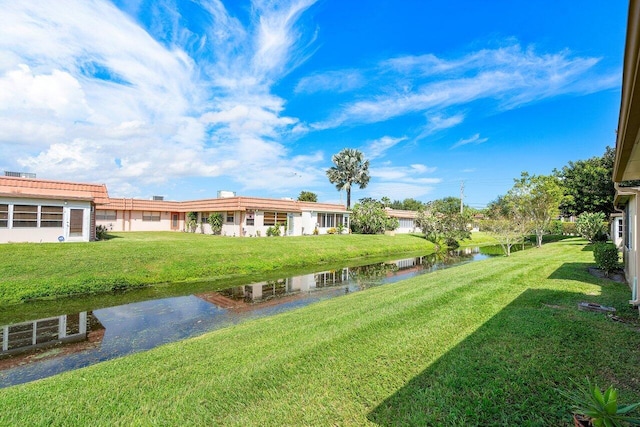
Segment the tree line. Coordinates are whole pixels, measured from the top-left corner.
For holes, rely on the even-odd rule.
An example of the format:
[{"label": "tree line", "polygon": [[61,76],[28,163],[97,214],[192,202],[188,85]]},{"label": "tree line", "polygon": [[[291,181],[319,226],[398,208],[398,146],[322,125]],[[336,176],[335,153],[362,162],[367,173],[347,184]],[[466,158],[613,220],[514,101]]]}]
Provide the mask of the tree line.
[{"label": "tree line", "polygon": [[[355,205],[352,214],[352,227],[354,232],[377,233],[396,228],[397,219],[389,218],[383,209],[409,210],[418,212],[415,224],[421,228],[426,238],[438,245],[457,246],[457,242],[469,236],[469,224],[473,222],[475,217],[480,217],[482,228],[497,236],[508,255],[512,245],[523,241],[525,235],[534,234],[536,246],[542,245],[542,236],[551,230],[553,222],[561,217],[574,219],[578,216],[577,227],[591,240],[602,234],[604,221],[613,211],[613,201],[615,190],[611,179],[615,154],[611,147],[606,147],[604,154],[585,160],[571,161],[560,170],[555,170],[549,175],[531,175],[524,171],[519,178],[514,179],[514,185],[505,195],[501,195],[481,211],[465,206],[461,209],[460,198],[449,197],[424,203],[411,197],[400,201],[384,197],[379,200],[364,197]],[[363,190],[369,182],[369,162],[359,150],[345,149],[331,157],[334,165],[326,171],[328,179],[339,191],[346,190],[348,210],[351,202],[351,189],[356,185]],[[299,200],[309,197],[302,192]]]}]

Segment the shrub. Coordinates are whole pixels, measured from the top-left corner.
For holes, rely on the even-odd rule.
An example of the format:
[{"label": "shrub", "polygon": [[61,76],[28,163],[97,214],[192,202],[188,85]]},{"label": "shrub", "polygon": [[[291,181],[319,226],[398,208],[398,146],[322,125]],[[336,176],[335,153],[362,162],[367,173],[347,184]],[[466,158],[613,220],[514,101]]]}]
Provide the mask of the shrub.
[{"label": "shrub", "polygon": [[337,234],[337,229],[332,227],[332,228],[327,229],[327,234]]},{"label": "shrub", "polygon": [[211,213],[208,218],[208,222],[211,227],[212,233],[213,234],[220,234],[222,228],[223,222],[223,217],[221,213],[219,212],[215,212],[217,213]]},{"label": "shrub", "polygon": [[103,240],[107,238],[107,227],[103,225],[98,225],[96,228],[96,239],[99,240]]},{"label": "shrub", "polygon": [[619,265],[619,255],[618,250],[614,244],[610,243],[596,243],[594,246],[594,257],[597,267],[604,271],[607,275],[611,272],[617,269]]},{"label": "shrub", "polygon": [[607,226],[605,220],[605,214],[601,212],[593,213],[584,212],[578,217],[576,223],[576,229],[579,234],[591,242],[602,241],[607,241],[606,232]]},{"label": "shrub", "polygon": [[354,206],[351,216],[351,227],[353,232],[363,234],[382,234],[388,227],[390,225],[388,216],[382,204],[375,200],[364,200]]},{"label": "shrub", "polygon": [[577,234],[576,223],[572,222],[562,222],[562,234],[565,235],[575,235]]},{"label": "shrub", "polygon": [[281,230],[279,225],[274,225],[276,226],[271,226],[267,228],[266,233],[267,236],[280,236],[281,234]]},{"label": "shrub", "polygon": [[337,235],[338,234],[343,234],[345,229],[345,227],[343,223],[339,223],[336,228]]},{"label": "shrub", "polygon": [[547,230],[547,234],[558,235],[559,235],[563,234],[564,230],[563,229],[563,222],[559,220],[553,220],[549,225]]}]

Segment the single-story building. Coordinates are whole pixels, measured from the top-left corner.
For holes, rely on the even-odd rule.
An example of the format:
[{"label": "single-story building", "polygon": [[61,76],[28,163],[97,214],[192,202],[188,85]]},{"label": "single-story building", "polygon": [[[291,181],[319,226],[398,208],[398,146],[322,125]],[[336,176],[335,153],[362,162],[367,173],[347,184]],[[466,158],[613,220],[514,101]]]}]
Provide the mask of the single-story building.
[{"label": "single-story building", "polygon": [[188,212],[196,213],[197,221],[196,232],[211,233],[211,228],[207,220],[211,213],[221,213],[223,220],[221,234],[228,236],[266,236],[268,228],[279,226],[283,235],[298,235],[324,234],[342,225],[346,231],[349,226],[349,213],[343,205],[268,198],[232,196],[210,199],[177,202],[172,201],[113,198],[98,208],[96,218],[97,224],[102,225],[113,231],[187,231]]},{"label": "single-story building", "polygon": [[418,213],[417,211],[401,210],[394,209],[388,208],[384,208],[388,216],[391,217],[397,218],[399,222],[399,227],[394,231],[397,233],[409,233],[420,232],[420,228],[416,224],[416,220]]},{"label": "single-story building", "polygon": [[15,242],[47,242],[70,241],[88,241],[95,240],[95,215],[96,207],[109,200],[106,185],[87,184],[14,177],[0,177],[0,243]]},{"label": "single-story building", "polygon": [[640,0],[630,0],[629,7],[623,70],[621,103],[616,142],[616,154],[614,164],[613,180],[616,187],[616,193],[614,205],[618,211],[622,213],[623,221],[623,241],[622,246],[626,279],[631,289],[631,296],[630,303],[636,306],[640,306],[640,299],[638,287],[638,279],[640,259],[638,232],[640,225],[638,213],[640,208],[640,71],[639,63],[640,57]]},{"label": "single-story building", "polygon": [[[237,196],[233,193],[221,192],[218,198],[182,201],[167,201],[158,196],[152,199],[110,198],[105,185],[46,180],[24,177],[0,177],[0,243],[15,242],[47,242],[90,241],[95,240],[96,226],[103,226],[109,231],[189,231],[189,213],[195,214],[196,220],[195,232],[210,234],[212,230],[207,220],[212,213],[221,213],[223,221],[221,235],[242,237],[266,236],[269,228],[279,227],[280,234],[290,236],[335,233],[341,230],[348,233],[350,222],[350,212],[341,204],[306,202],[296,200]],[[399,219],[399,226],[394,232],[401,233],[420,232],[415,223],[417,212],[387,209],[386,214]]]}]

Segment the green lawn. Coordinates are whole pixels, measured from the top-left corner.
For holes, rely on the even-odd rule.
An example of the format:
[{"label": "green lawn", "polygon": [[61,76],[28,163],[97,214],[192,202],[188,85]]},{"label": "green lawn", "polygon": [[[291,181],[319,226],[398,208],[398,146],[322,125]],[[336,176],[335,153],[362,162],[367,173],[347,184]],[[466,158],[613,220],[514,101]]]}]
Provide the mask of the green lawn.
[{"label": "green lawn", "polygon": [[[245,425],[268,426],[297,425],[570,425],[569,405],[556,391],[587,375],[602,385],[616,384],[622,403],[640,400],[640,381],[636,374],[640,361],[640,336],[637,312],[628,307],[629,287],[592,276],[585,270],[592,264],[592,254],[579,239],[569,239],[530,250],[452,268],[319,303],[298,310],[208,333],[202,336],[25,385],[0,390],[0,425]],[[578,311],[576,306],[581,300],[615,306],[623,322],[612,321],[603,314]]]},{"label": "green lawn", "polygon": [[[45,244],[0,244],[0,304],[9,304],[37,298],[101,292],[169,282],[186,282],[253,277],[259,280],[273,272],[340,263],[364,257],[380,257],[409,252],[431,253],[434,245],[416,235],[400,235],[394,236],[332,235],[277,238],[236,238],[186,233],[156,232],[140,233],[112,233],[113,238],[105,241],[85,243]],[[473,244],[486,243],[487,237],[479,234]]]}]

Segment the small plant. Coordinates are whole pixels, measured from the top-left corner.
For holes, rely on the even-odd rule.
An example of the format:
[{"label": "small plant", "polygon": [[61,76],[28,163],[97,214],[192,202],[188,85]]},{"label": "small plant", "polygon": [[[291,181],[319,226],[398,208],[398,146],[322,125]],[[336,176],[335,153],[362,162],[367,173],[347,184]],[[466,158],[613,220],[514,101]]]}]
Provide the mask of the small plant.
[{"label": "small plant", "polygon": [[211,213],[208,218],[208,222],[211,227],[212,233],[212,234],[216,235],[221,233],[223,222],[223,217],[221,213],[219,212],[215,212],[217,213]]},{"label": "small plant", "polygon": [[639,406],[640,402],[623,406],[618,404],[618,391],[611,385],[603,394],[598,386],[594,384],[587,378],[584,387],[574,383],[576,386],[576,390],[569,392],[561,391],[562,395],[573,402],[572,410],[578,423],[582,421],[582,425],[591,425],[595,427],[614,427],[630,425],[640,425],[640,418],[634,417],[627,415]]},{"label": "small plant", "polygon": [[328,228],[326,232],[328,234],[336,234],[338,233],[336,228],[332,227],[333,228]]},{"label": "small plant", "polygon": [[313,235],[317,235],[319,234],[319,230],[318,227],[315,227],[313,231]]},{"label": "small plant", "polygon": [[266,235],[270,237],[273,236],[279,236],[281,235],[281,231],[280,226],[276,224],[275,226],[271,226],[267,228],[266,233]]},{"label": "small plant", "polygon": [[336,230],[337,234],[343,234],[345,229],[345,227],[343,223],[341,222],[340,221],[336,227]]},{"label": "small plant", "polygon": [[103,225],[98,225],[96,228],[96,239],[99,240],[105,240],[107,237],[107,227]]},{"label": "small plant", "polygon": [[197,218],[198,216],[196,212],[188,212],[186,216],[186,223],[187,231],[194,233],[195,233],[197,226]]},{"label": "small plant", "polygon": [[613,271],[617,269],[619,265],[619,255],[618,250],[613,243],[603,243],[601,242],[594,245],[594,256],[595,262],[598,268],[604,271],[607,276]]}]

